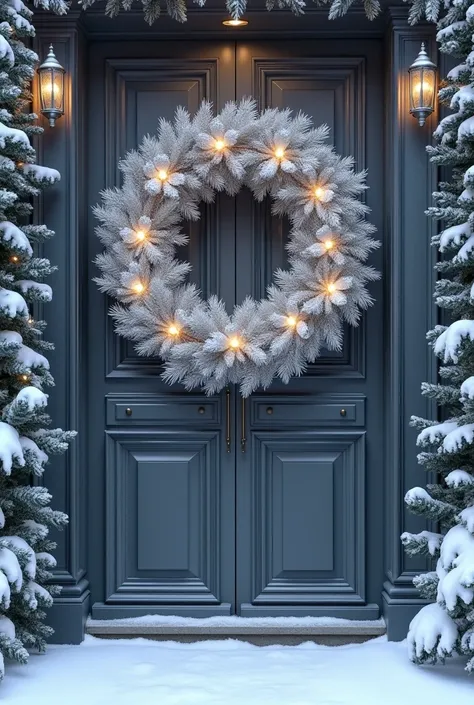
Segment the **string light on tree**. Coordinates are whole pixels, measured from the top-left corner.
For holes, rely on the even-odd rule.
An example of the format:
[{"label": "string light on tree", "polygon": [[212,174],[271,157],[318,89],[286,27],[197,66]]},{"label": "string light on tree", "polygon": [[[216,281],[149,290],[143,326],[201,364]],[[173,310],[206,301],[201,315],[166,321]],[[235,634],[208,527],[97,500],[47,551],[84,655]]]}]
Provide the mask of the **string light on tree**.
[{"label": "string light on tree", "polygon": [[336,290],[337,292],[337,287],[335,283],[330,282],[330,283],[327,284],[326,289],[328,294],[333,294]]},{"label": "string light on tree", "polygon": [[295,328],[298,322],[298,320],[295,316],[289,315],[288,317],[287,315],[286,322],[287,326],[291,328]]},{"label": "string light on tree", "polygon": [[323,200],[326,194],[326,190],[320,186],[316,186],[314,189],[314,196],[316,200],[321,201]]},{"label": "string light on tree", "polygon": [[15,264],[19,262],[19,257],[17,255],[13,255],[10,257],[10,261]]},{"label": "string light on tree", "polygon": [[162,182],[163,182],[167,181],[168,177],[168,173],[166,170],[162,169],[161,169],[157,171],[156,178],[157,178]]},{"label": "string light on tree", "polygon": [[216,139],[214,145],[215,150],[219,152],[224,150],[226,147],[227,146],[226,143],[223,139]]},{"label": "string light on tree", "polygon": [[175,324],[170,324],[167,331],[168,335],[173,338],[177,338],[180,334],[180,328]]},{"label": "string light on tree", "polygon": [[330,239],[324,241],[324,245],[326,250],[329,251],[333,249],[334,247],[334,241]]}]

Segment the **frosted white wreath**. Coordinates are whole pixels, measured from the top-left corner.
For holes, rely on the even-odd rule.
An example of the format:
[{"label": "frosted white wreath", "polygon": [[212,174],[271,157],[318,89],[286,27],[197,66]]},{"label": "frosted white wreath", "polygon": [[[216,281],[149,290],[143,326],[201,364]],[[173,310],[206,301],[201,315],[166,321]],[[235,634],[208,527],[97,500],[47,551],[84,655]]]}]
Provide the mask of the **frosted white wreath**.
[{"label": "frosted white wreath", "polygon": [[[145,137],[138,151],[130,152],[120,164],[124,186],[102,192],[102,203],[94,212],[100,222],[96,232],[107,250],[95,259],[102,273],[96,280],[102,290],[119,301],[111,310],[119,334],[135,342],[138,354],[160,356],[165,362],[163,377],[169,383],[182,382],[188,390],[200,386],[210,395],[230,383],[238,383],[244,397],[260,386],[267,388],[275,376],[287,382],[317,358],[322,347],[340,349],[344,321],[356,326],[362,309],[374,303],[364,284],[380,275],[364,263],[370,252],[380,244],[369,236],[376,229],[364,219],[369,209],[359,198],[365,187],[365,172],[354,173],[352,158],[340,158],[326,142],[328,127],[313,128],[308,116],[272,109],[258,114],[254,101],[246,100],[228,104],[215,118],[210,104],[204,102],[193,119],[182,107],[177,110],[173,125],[161,119],[157,137]],[[212,202],[216,190],[235,195],[243,185],[248,187],[259,202],[267,195],[272,199],[273,213],[288,217],[292,227],[288,246],[289,270],[275,272],[275,284],[268,288],[267,298],[257,302],[249,297],[228,316],[224,303],[214,296],[204,301],[195,286],[185,282],[191,264],[176,260],[176,248],[188,242],[179,225],[183,219],[198,220],[200,201]]]}]

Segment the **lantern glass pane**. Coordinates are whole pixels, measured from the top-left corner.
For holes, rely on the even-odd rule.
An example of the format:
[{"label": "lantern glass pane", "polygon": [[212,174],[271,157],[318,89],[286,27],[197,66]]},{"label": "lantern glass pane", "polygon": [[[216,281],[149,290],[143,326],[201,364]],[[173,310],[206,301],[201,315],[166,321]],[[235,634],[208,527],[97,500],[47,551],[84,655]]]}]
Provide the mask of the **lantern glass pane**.
[{"label": "lantern glass pane", "polygon": [[423,75],[422,80],[422,94],[421,98],[423,107],[431,109],[433,107],[434,103],[435,75],[433,69],[423,69],[422,71]]},{"label": "lantern glass pane", "polygon": [[411,108],[414,109],[422,107],[423,84],[422,83],[423,77],[423,73],[422,69],[417,68],[410,71],[410,94]]},{"label": "lantern glass pane", "polygon": [[54,110],[63,111],[63,98],[64,94],[63,85],[64,76],[63,72],[53,69],[48,69],[40,73],[40,87],[41,105],[43,110]]},{"label": "lantern glass pane", "polygon": [[412,109],[432,109],[434,103],[435,81],[435,73],[433,69],[427,68],[415,68],[410,73],[410,100]]}]

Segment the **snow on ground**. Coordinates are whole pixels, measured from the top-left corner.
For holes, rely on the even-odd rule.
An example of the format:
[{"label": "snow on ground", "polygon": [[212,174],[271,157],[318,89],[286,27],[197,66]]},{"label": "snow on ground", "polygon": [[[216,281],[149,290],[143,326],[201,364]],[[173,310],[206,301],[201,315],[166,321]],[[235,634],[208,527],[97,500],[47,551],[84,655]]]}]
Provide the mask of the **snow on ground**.
[{"label": "snow on ground", "polygon": [[463,661],[451,661],[445,666],[418,667],[408,662],[406,644],[390,643],[383,637],[362,644],[330,647],[307,643],[297,646],[256,646],[234,640],[200,642],[196,643],[159,642],[144,639],[126,640],[102,640],[89,636],[81,646],[51,646],[45,655],[33,655],[28,666],[8,665],[4,683],[0,686],[2,700],[9,705],[81,705],[212,705],[388,705],[445,705],[450,702],[474,702],[474,679],[463,671]]}]

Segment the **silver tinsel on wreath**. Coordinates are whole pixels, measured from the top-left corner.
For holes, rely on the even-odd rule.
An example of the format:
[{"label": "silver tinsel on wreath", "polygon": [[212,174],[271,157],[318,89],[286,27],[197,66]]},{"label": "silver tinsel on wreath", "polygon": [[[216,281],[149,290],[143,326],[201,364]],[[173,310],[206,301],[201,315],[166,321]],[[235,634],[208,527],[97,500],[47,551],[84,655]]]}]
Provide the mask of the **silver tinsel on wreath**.
[{"label": "silver tinsel on wreath", "polygon": [[[327,127],[313,129],[309,117],[271,108],[258,115],[254,101],[244,100],[238,104],[231,102],[215,118],[210,104],[204,102],[193,119],[179,107],[173,125],[161,119],[157,137],[145,137],[138,151],[130,152],[120,164],[124,179],[122,188],[106,190],[95,213],[101,224],[96,231],[106,250],[95,260],[103,274],[96,280],[102,290],[119,301],[112,311],[118,333],[135,342],[139,354],[161,356],[166,362],[164,377],[169,383],[182,382],[188,390],[200,386],[210,395],[230,383],[239,383],[244,397],[260,386],[267,387],[275,376],[286,382],[317,358],[323,345],[333,350],[341,347],[343,321],[357,326],[360,311],[373,303],[365,283],[378,278],[378,272],[363,263],[379,243],[370,237],[376,228],[364,220],[369,208],[358,198],[365,188],[365,173],[354,173],[352,158],[340,158],[326,142]],[[196,288],[185,281],[191,265],[175,260],[175,248],[188,240],[179,228],[181,219],[198,220],[200,200],[211,202],[217,190],[233,195],[246,185],[258,201],[269,195],[273,202],[273,213],[290,218],[289,270],[276,272],[276,285],[270,286],[266,300],[257,302],[249,297],[228,316],[223,302],[214,297],[204,302]]]}]

